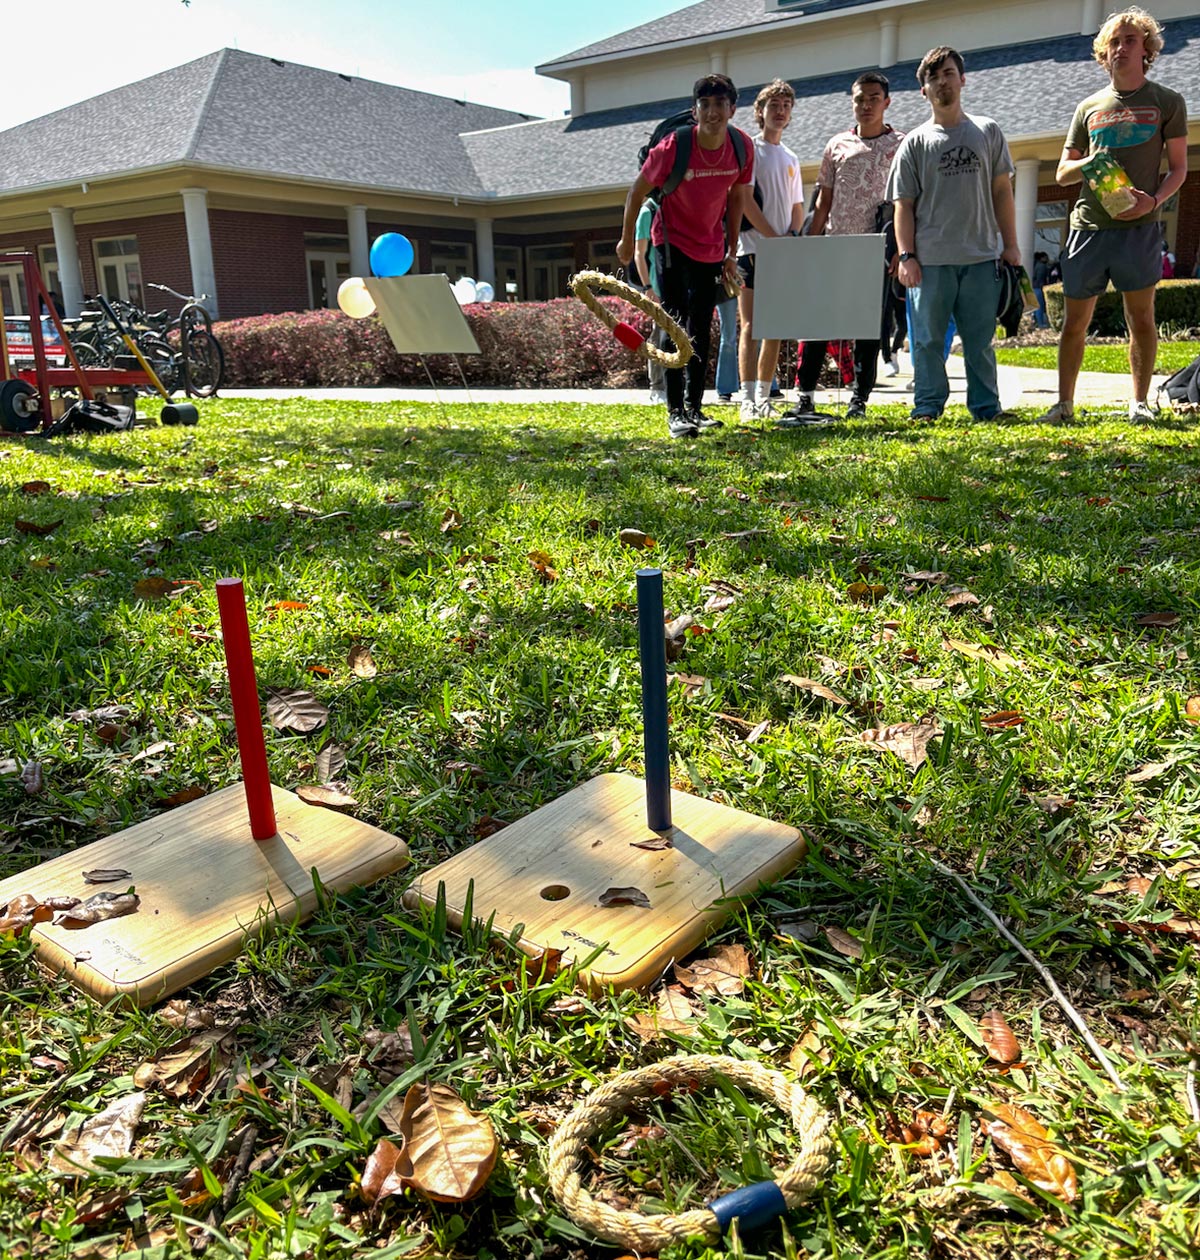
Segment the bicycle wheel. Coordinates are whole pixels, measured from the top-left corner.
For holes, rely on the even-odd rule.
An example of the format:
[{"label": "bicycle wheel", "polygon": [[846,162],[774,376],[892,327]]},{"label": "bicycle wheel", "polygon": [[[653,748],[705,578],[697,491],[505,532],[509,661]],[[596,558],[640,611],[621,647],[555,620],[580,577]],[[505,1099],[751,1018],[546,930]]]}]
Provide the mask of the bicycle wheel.
[{"label": "bicycle wheel", "polygon": [[175,349],[164,339],[144,334],[137,342],[139,349],[159,379],[168,397],[181,387],[181,358]]},{"label": "bicycle wheel", "polygon": [[222,348],[217,340],[210,332],[184,332],[182,339],[183,353],[183,383],[188,395],[205,398],[215,396],[222,384],[224,372],[224,358]]},{"label": "bicycle wheel", "polygon": [[211,335],[212,331],[212,320],[206,308],[196,303],[189,303],[183,307],[180,313],[179,320],[181,335],[189,335],[202,332]]}]

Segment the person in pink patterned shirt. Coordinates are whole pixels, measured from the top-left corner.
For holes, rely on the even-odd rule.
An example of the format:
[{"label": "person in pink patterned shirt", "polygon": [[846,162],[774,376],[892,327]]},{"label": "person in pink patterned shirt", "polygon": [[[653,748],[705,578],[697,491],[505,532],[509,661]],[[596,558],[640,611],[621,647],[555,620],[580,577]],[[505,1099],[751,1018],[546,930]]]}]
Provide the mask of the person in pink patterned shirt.
[{"label": "person in pink patterned shirt", "polygon": [[[879,231],[876,216],[885,196],[891,162],[905,135],[884,122],[891,98],[888,77],[876,70],[860,74],[850,89],[855,126],[830,138],[824,152],[818,178],[819,191],[809,234],[873,234]],[[865,416],[867,402],[876,381],[879,340],[860,340],[855,343],[855,382],[847,417]],[[800,398],[789,414],[800,417],[813,412],[813,395],[826,352],[825,342],[805,341],[798,376]],[[885,277],[881,276],[881,304]]]}]

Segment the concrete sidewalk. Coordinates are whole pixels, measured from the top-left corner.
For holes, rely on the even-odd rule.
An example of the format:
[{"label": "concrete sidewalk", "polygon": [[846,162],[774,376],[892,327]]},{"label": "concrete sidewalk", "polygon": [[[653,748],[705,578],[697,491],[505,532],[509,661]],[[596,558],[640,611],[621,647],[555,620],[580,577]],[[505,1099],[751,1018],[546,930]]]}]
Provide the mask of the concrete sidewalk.
[{"label": "concrete sidewalk", "polygon": [[[450,404],[529,403],[627,404],[648,405],[648,389],[528,389],[462,388],[460,383],[456,388],[404,387],[301,388],[273,387],[221,390],[221,398],[294,398],[388,402],[418,402]],[[1057,379],[1055,371],[1000,366],[999,377],[1001,398],[1005,407],[1046,409],[1057,400]],[[1084,407],[1124,411],[1130,396],[1130,383],[1127,374],[1080,373],[1075,402]],[[872,397],[873,404],[912,404],[911,374],[903,369],[898,377],[880,377]],[[962,357],[952,356],[947,365],[951,388],[950,404],[965,404],[965,378]],[[818,392],[819,403],[827,407],[849,402],[849,390]],[[705,398],[705,406],[720,407],[717,397],[710,391]],[[1155,376],[1150,397],[1163,379]],[[795,390],[788,390],[788,399],[795,398]]]}]

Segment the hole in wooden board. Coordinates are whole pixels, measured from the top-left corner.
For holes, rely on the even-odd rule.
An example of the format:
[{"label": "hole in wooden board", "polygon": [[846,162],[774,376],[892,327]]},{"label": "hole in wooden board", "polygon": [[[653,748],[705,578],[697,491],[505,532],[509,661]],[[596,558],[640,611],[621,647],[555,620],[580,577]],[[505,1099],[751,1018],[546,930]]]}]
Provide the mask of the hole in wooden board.
[{"label": "hole in wooden board", "polygon": [[560,884],[552,884],[543,888],[540,893],[541,898],[548,901],[560,901],[565,899],[570,896],[570,890],[567,886]]}]

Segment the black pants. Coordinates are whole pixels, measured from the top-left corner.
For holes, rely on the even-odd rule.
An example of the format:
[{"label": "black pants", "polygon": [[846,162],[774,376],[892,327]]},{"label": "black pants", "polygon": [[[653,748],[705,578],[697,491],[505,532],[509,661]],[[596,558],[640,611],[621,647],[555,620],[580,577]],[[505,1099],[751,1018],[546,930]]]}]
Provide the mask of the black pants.
[{"label": "black pants", "polygon": [[[722,269],[722,262],[708,263],[696,261],[674,246],[660,245],[655,247],[657,254],[657,272],[662,305],[686,329],[693,346],[693,355],[683,369],[667,369],[665,374],[668,411],[701,408],[710,349],[711,327],[716,297],[716,285]],[[665,349],[673,348],[670,338],[661,333],[659,343]],[[686,405],[684,385],[686,371]]]},{"label": "black pants", "polygon": [[[853,398],[865,405],[877,381],[877,366],[880,344],[878,340],[855,340]],[[816,388],[826,354],[827,342],[805,340],[797,377],[799,391],[803,394],[812,394]]]},{"label": "black pants", "polygon": [[907,318],[905,301],[897,298],[891,291],[889,283],[885,292],[883,319],[882,343],[888,358],[894,358],[907,336]]}]

